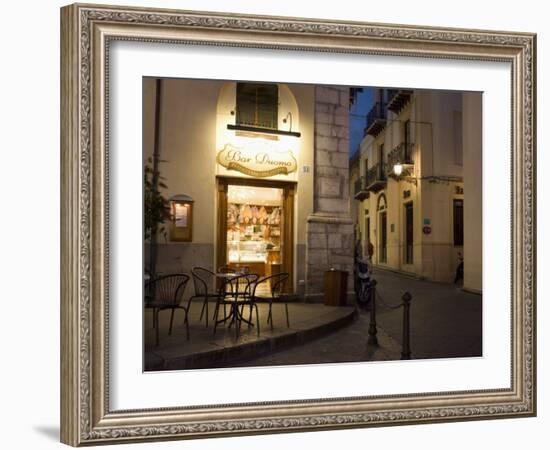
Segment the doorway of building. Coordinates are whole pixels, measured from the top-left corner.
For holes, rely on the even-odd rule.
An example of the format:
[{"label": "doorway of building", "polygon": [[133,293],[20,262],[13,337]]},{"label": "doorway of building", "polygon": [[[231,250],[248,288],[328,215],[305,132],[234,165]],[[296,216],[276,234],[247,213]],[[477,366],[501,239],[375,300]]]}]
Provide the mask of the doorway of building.
[{"label": "doorway of building", "polygon": [[387,214],[385,210],[380,213],[380,231],[379,254],[379,263],[387,263]]},{"label": "doorway of building", "polygon": [[289,279],[285,286],[285,290],[293,290],[293,233],[294,185],[287,183],[268,180],[257,180],[220,178],[218,182],[219,192],[217,259],[217,268],[226,267],[237,270],[247,270],[262,277],[284,272],[289,273]]},{"label": "doorway of building", "polygon": [[367,244],[371,241],[370,238],[370,216],[367,215],[365,218],[365,233],[364,248],[366,248]]},{"label": "doorway of building", "polygon": [[408,202],[404,204],[405,212],[405,264],[413,264],[413,235],[414,237],[413,228],[413,202]]}]

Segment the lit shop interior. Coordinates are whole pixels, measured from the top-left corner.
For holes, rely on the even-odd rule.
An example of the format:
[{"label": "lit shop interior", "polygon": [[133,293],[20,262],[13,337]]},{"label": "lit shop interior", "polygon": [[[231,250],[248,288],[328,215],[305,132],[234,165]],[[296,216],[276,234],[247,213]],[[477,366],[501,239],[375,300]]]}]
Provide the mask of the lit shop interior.
[{"label": "lit shop interior", "polygon": [[227,266],[238,270],[248,266],[250,271],[261,276],[267,276],[281,272],[282,253],[284,250],[283,215],[283,189],[267,187],[228,185],[227,220],[226,230],[227,238]]}]

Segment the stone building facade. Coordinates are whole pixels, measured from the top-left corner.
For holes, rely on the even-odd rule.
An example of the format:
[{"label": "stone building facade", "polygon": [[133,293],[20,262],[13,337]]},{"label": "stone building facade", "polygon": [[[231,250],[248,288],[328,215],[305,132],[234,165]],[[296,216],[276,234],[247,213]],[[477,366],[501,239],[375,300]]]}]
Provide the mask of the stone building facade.
[{"label": "stone building facade", "polygon": [[324,272],[331,269],[343,270],[349,272],[348,291],[352,284],[351,275],[353,271],[353,247],[354,243],[353,226],[349,211],[349,88],[317,86],[315,90],[315,137],[314,141],[315,169],[314,211],[307,220],[307,291],[312,297],[322,292]]}]

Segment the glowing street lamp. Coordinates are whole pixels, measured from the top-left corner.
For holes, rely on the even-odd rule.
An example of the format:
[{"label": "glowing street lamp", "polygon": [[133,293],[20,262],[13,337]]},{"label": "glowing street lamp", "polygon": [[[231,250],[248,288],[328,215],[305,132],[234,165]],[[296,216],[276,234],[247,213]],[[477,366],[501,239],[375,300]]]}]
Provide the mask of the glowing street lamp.
[{"label": "glowing street lamp", "polygon": [[396,176],[400,176],[402,174],[403,170],[403,165],[400,163],[398,163],[393,166],[393,171]]}]

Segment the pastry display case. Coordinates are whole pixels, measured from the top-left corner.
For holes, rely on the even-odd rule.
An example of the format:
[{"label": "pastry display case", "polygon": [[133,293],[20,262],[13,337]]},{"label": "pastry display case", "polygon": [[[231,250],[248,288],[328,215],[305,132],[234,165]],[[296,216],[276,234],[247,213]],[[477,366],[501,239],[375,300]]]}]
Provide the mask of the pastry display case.
[{"label": "pastry display case", "polygon": [[228,206],[227,221],[227,254],[229,267],[240,268],[247,266],[251,272],[264,275],[270,271],[264,266],[280,263],[281,248],[281,208],[277,206],[267,206],[245,203],[239,204],[231,202]]}]

